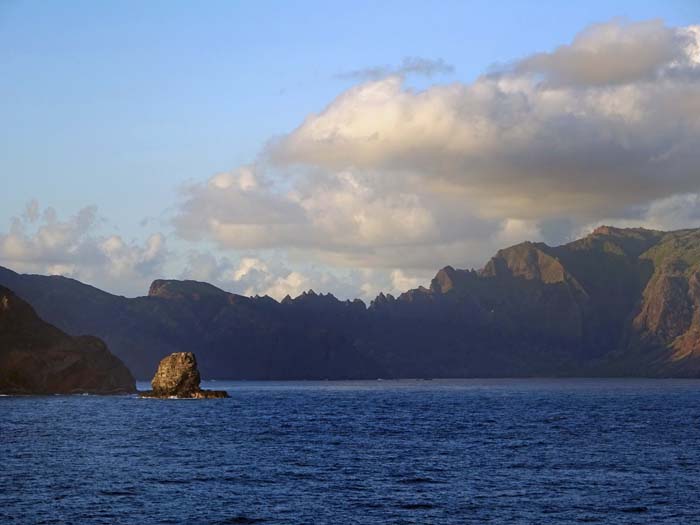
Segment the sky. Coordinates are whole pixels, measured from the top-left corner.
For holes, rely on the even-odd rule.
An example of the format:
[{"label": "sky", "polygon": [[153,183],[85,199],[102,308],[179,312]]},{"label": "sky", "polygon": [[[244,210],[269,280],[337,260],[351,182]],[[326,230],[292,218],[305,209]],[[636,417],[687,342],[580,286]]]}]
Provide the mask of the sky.
[{"label": "sky", "polygon": [[526,240],[562,243],[585,234],[599,224],[674,229],[700,226],[700,6],[696,1],[480,2],[234,2],[0,1],[0,264],[20,272],[67,275],[119,295],[145,295],[153,278],[203,279],[232,292],[280,298],[310,289],[369,300],[381,291],[395,293],[428,283],[439,267],[480,268],[497,249]]}]

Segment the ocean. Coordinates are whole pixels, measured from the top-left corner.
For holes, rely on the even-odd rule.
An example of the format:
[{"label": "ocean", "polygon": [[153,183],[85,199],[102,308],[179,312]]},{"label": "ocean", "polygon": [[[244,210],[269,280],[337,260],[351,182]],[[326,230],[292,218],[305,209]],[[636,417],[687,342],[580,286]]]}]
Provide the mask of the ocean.
[{"label": "ocean", "polygon": [[700,519],[700,382],[683,380],[507,379],[499,380],[438,380],[290,382],[205,382],[204,387],[229,390],[230,400],[153,400],[134,397],[65,396],[0,398],[0,524],[307,524],[622,523],[697,523]]}]

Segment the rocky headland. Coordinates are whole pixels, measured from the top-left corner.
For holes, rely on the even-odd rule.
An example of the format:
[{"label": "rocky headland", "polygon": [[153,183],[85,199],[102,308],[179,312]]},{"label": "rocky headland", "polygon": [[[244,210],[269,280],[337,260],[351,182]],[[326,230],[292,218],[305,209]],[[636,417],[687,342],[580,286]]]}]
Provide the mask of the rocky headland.
[{"label": "rocky headland", "polygon": [[203,399],[223,398],[229,397],[226,391],[204,390],[200,388],[200,375],[195,357],[192,352],[177,352],[163,358],[160,362],[156,373],[151,382],[152,390],[140,393],[141,397],[158,398]]},{"label": "rocky headland", "polygon": [[8,289],[0,286],[0,393],[15,395],[75,394],[81,393],[100,394],[126,394],[136,392],[134,377],[120,359],[111,354],[104,342],[95,337],[87,336],[72,337],[38,317],[32,307]]}]

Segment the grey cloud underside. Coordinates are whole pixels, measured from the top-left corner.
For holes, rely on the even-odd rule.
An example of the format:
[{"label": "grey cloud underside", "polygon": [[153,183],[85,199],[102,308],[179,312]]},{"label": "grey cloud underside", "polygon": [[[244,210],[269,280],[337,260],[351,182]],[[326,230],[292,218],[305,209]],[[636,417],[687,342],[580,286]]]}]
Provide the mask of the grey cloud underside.
[{"label": "grey cloud underside", "polygon": [[406,85],[401,67],[371,69],[373,80],[361,83],[340,94],[321,113],[309,115],[296,130],[269,143],[247,176],[259,181],[251,185],[233,172],[225,188],[214,178],[189,189],[176,223],[181,234],[206,236],[225,249],[280,248],[305,252],[309,258],[334,266],[380,268],[422,268],[446,263],[479,265],[494,247],[512,241],[569,236],[602,220],[659,227],[695,225],[700,178],[700,50],[699,27],[672,28],[659,21],[633,23],[617,20],[588,27],[568,45],[526,58],[499,72],[486,75],[469,84],[453,83],[416,91]]}]

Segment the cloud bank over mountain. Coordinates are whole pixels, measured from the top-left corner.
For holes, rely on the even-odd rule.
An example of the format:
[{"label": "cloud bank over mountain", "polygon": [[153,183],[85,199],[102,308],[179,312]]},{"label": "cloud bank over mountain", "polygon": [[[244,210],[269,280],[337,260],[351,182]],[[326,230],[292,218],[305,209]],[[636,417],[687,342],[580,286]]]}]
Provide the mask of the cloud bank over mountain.
[{"label": "cloud bank over mountain", "polygon": [[319,113],[310,115],[294,131],[270,142],[257,163],[188,187],[174,224],[184,238],[208,237],[224,249],[245,250],[276,247],[303,253],[305,257],[338,267],[426,269],[445,264],[480,264],[498,244],[547,237],[546,232],[558,231],[559,241],[601,220],[665,228],[696,225],[700,184],[700,27],[671,28],[658,21],[632,23],[616,20],[584,29],[573,41],[550,52],[532,55],[468,83],[438,84],[423,90],[412,89],[404,77],[387,69],[387,76],[356,85],[341,94]]},{"label": "cloud bank over mountain", "polygon": [[[670,27],[659,20],[637,22],[614,20],[585,28],[568,44],[514,61],[473,80],[415,88],[407,76],[418,74],[428,78],[454,71],[445,61],[408,58],[396,67],[382,66],[349,73],[345,78],[361,81],[335,97],[321,112],[308,115],[294,131],[271,139],[252,163],[186,186],[173,216],[174,239],[182,243],[209,243],[210,247],[181,253],[182,277],[207,279],[234,291],[282,296],[308,287],[367,297],[383,289],[392,291],[422,283],[440,266],[478,267],[499,247],[528,239],[559,243],[601,223],[669,229],[700,226],[700,26]],[[46,211],[40,227],[34,234],[27,231],[37,218],[20,218],[0,240],[0,260],[12,267],[91,272],[102,280],[142,279],[161,270],[169,253],[163,234],[155,234],[144,244],[90,234],[94,212],[84,211],[63,223]]]}]

